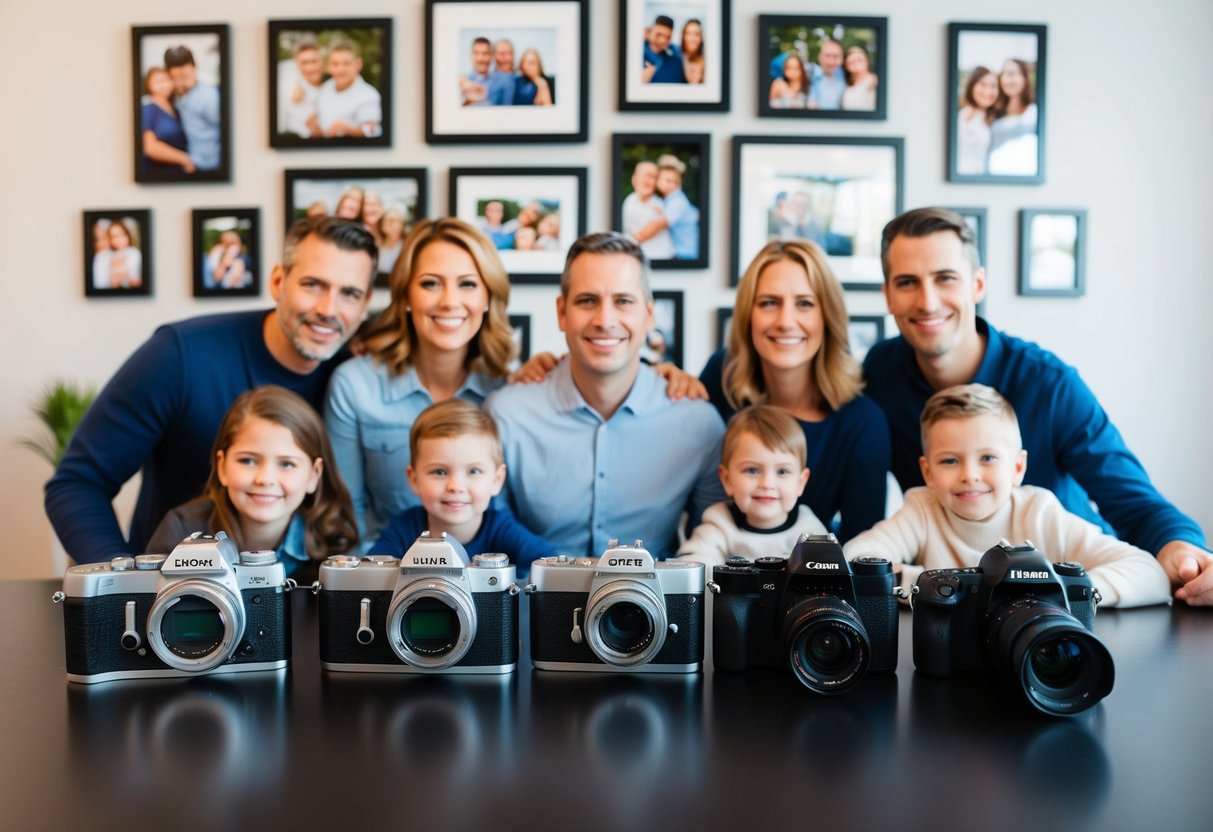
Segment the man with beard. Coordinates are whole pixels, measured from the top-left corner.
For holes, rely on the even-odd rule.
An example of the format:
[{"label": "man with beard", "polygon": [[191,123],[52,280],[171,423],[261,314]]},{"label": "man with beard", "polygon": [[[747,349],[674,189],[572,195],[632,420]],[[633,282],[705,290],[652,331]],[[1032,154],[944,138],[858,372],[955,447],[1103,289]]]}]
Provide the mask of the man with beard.
[{"label": "man with beard", "polygon": [[[211,466],[210,452],[219,424],[232,401],[245,390],[273,383],[294,391],[319,409],[333,368],[346,357],[341,349],[366,317],[377,261],[377,248],[371,235],[359,223],[325,217],[297,222],[287,234],[282,261],[273,268],[269,288],[277,306],[273,310],[216,314],[163,325],[119,369],[84,417],[46,489],[45,507],[50,521],[67,552],[79,563],[107,560],[116,555],[140,553],[166,511],[200,494]],[[142,481],[128,541],[120,529],[111,503],[123,484],[141,469]]]}]

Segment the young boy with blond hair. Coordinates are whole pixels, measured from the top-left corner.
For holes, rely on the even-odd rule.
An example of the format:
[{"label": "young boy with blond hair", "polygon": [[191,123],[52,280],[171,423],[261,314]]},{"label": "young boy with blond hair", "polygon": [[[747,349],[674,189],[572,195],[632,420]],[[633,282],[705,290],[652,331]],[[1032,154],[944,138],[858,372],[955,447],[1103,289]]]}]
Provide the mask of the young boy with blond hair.
[{"label": "young boy with blond hair", "polygon": [[827,530],[809,507],[798,502],[810,475],[806,466],[807,448],[803,429],[795,419],[783,410],[769,405],[753,405],[737,413],[730,422],[723,440],[718,474],[729,500],[714,504],[705,510],[701,523],[678,551],[678,556],[710,566],[724,564],[727,557],[736,555],[752,559],[764,556],[787,557],[802,534],[824,534]]},{"label": "young boy with blond hair", "polygon": [[941,389],[927,401],[920,418],[924,454],[919,460],[926,486],[909,489],[904,505],[897,513],[849,541],[843,548],[848,559],[866,555],[887,556],[900,570],[900,585],[911,588],[922,570],[977,566],[982,555],[1003,538],[1016,545],[1028,540],[1052,562],[1075,561],[1083,565],[1106,605],[1126,607],[1168,602],[1170,595],[1168,577],[1150,554],[1103,533],[1097,526],[1067,511],[1050,490],[1022,485],[1027,462],[1014,409],[995,389],[976,383]]},{"label": "young boy with blond hair", "polygon": [[407,469],[408,482],[423,505],[405,510],[388,524],[366,554],[401,556],[424,530],[436,536],[443,531],[463,544],[469,556],[489,552],[506,553],[521,573],[537,558],[556,554],[554,547],[519,523],[507,507],[490,508],[491,499],[501,491],[506,477],[503,452],[496,424],[489,414],[464,400],[453,399],[430,406],[417,417],[410,432],[411,465]]}]

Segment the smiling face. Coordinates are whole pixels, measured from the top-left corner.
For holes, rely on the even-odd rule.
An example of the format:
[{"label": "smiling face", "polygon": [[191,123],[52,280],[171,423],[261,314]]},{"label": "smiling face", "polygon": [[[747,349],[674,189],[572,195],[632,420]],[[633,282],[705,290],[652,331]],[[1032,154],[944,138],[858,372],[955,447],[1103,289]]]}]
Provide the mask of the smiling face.
[{"label": "smiling face", "polygon": [[852,47],[846,54],[844,66],[847,71],[856,79],[865,77],[869,71],[869,62],[867,53],[864,49],[857,47]]},{"label": "smiling face", "polygon": [[635,373],[646,335],[652,327],[653,304],[646,296],[639,263],[634,257],[621,253],[583,253],[569,266],[567,292],[557,299],[558,323],[565,336],[576,373],[608,380]]},{"label": "smiling face", "polygon": [[109,225],[108,231],[109,247],[114,250],[121,250],[127,248],[131,243],[131,239],[125,226],[120,222],[114,222]]},{"label": "smiling face", "polygon": [[490,201],[485,205],[484,212],[485,219],[491,227],[496,227],[501,224],[504,216],[504,207],[502,203],[498,201]]},{"label": "smiling face", "polygon": [[519,70],[526,78],[535,79],[542,75],[541,63],[538,54],[535,50],[529,50],[523,54],[519,66]]},{"label": "smiling face", "polygon": [[196,66],[192,64],[186,64],[169,68],[168,72],[172,80],[174,87],[174,92],[178,95],[184,95],[191,90],[196,85],[197,81]]},{"label": "smiling face", "polygon": [[351,51],[347,49],[334,49],[329,55],[327,62],[327,71],[334,81],[337,90],[346,90],[358,77],[362,68],[362,60]]},{"label": "smiling face", "polygon": [[417,336],[419,359],[432,352],[466,351],[469,343],[480,331],[489,303],[489,292],[471,255],[461,247],[442,239],[435,239],[416,254],[407,293],[412,325]]},{"label": "smiling face", "polygon": [[656,189],[661,195],[666,196],[673,193],[681,188],[681,176],[677,170],[668,167],[660,169],[656,182]]},{"label": "smiling face", "polygon": [[896,236],[889,246],[886,259],[888,277],[883,287],[888,309],[905,339],[922,358],[939,358],[959,347],[971,347],[978,338],[976,327],[976,305],[985,294],[985,272],[979,267],[975,268],[966,257],[959,234],[949,231],[941,231],[922,237]]},{"label": "smiling face", "polygon": [[843,53],[841,45],[833,41],[826,41],[821,47],[819,52],[818,61],[823,70],[828,74],[833,74],[842,65]]},{"label": "smiling face", "polygon": [[149,71],[145,81],[145,91],[154,99],[161,102],[167,102],[174,93],[174,84],[166,69],[157,67]]},{"label": "smiling face", "polygon": [[483,41],[473,42],[472,51],[472,63],[474,71],[477,75],[483,76],[488,74],[492,61],[492,50],[489,43]]},{"label": "smiling face", "polygon": [[1027,81],[1017,61],[1009,60],[1004,63],[1002,71],[999,77],[999,83],[1004,93],[1012,99],[1017,99],[1024,91]]},{"label": "smiling face", "polygon": [[788,515],[795,507],[809,477],[809,473],[791,453],[769,449],[755,434],[747,431],[738,436],[728,463],[719,466],[719,475],[725,491],[745,516],[748,524],[759,529],[775,528],[786,522]]},{"label": "smiling face", "polygon": [[1017,432],[1005,419],[993,414],[983,414],[969,417],[940,419],[927,428],[924,456],[920,458],[920,466],[925,483],[949,512],[966,520],[977,521],[989,518],[1006,504],[1013,488],[1021,484],[1026,470],[1026,452],[1022,449]]},{"label": "smiling face", "polygon": [[658,170],[656,163],[644,161],[637,164],[631,179],[634,191],[643,199],[648,199],[655,192]]},{"label": "smiling face", "polygon": [[321,54],[318,48],[314,46],[308,46],[300,49],[296,54],[296,63],[301,76],[306,83],[314,87],[319,86],[323,79],[323,62]]},{"label": "smiling face", "polygon": [[806,371],[823,343],[825,327],[819,300],[811,286],[805,268],[792,260],[782,259],[767,266],[759,275],[750,321],[751,339],[764,371],[786,370],[804,367]]},{"label": "smiling face", "polygon": [[508,40],[503,39],[496,42],[493,50],[493,54],[496,70],[503,73],[512,73],[514,70],[514,48],[512,43]]},{"label": "smiling face", "polygon": [[453,437],[433,437],[421,439],[417,445],[417,453],[407,471],[410,485],[427,512],[430,532],[434,534],[443,531],[468,539],[476,533],[490,501],[502,489],[506,470],[497,453],[495,441],[487,435],[474,433]]},{"label": "smiling face", "polygon": [[235,434],[226,450],[219,450],[216,455],[216,473],[241,521],[246,537],[263,537],[262,532],[269,531],[272,537],[279,538],[306,497],[316,490],[324,466],[321,458],[312,459],[300,448],[290,430],[281,424],[258,417],[250,417]]},{"label": "smiling face", "polygon": [[687,23],[684,27],[682,37],[682,46],[684,53],[689,56],[694,56],[699,54],[702,48],[702,28],[700,24],[692,21]]},{"label": "smiling face", "polygon": [[971,93],[972,103],[981,109],[987,109],[993,106],[997,100],[999,89],[997,76],[988,72],[973,84]]},{"label": "smiling face", "polygon": [[787,57],[784,62],[783,71],[784,78],[790,83],[800,85],[804,79],[804,66],[799,56],[792,54]]},{"label": "smiling face", "polygon": [[671,41],[673,32],[669,26],[655,23],[649,30],[648,35],[648,42],[650,47],[653,52],[659,55],[667,49]]}]

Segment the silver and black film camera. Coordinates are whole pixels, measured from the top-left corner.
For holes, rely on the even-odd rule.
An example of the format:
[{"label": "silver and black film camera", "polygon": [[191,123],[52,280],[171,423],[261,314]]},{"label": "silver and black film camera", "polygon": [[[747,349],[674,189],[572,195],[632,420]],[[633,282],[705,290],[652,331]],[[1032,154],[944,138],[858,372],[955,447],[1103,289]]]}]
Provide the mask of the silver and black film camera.
[{"label": "silver and black film camera", "polygon": [[460,542],[444,534],[435,538],[424,532],[401,558],[334,556],[321,563],[316,590],[320,597],[320,655],[323,668],[334,671],[397,673],[502,674],[516,670],[518,655],[518,588],[515,582],[515,568],[504,554],[481,554],[469,559]]},{"label": "silver and black film camera", "polygon": [[1115,678],[1112,657],[1100,640],[1091,631],[1099,596],[1081,565],[1072,562],[1052,563],[1029,542],[1016,547],[1004,540],[987,551],[976,568],[929,570],[920,575],[913,590],[913,649],[916,668],[929,675],[943,677],[992,667],[1018,686],[1030,704],[1048,715],[1070,715],[1090,707],[1110,692]]},{"label": "silver and black film camera", "polygon": [[598,559],[558,556],[537,559],[532,565],[531,583],[526,586],[530,605],[531,656],[535,668],[550,670],[643,672],[650,673],[695,673],[702,669],[704,611],[704,565],[679,561],[656,562],[639,539],[631,547],[611,540],[606,551]]},{"label": "silver and black film camera", "polygon": [[93,683],[122,679],[168,677],[278,669],[287,666],[290,654],[290,611],[286,593],[292,585],[273,552],[240,552],[222,531],[213,536],[194,533],[169,554],[114,558],[110,563],[78,565],[67,570],[62,590],[53,599],[63,605],[67,679],[72,682]]},{"label": "silver and black film camera", "polygon": [[713,615],[714,665],[717,670],[738,671],[751,667],[789,667],[797,679],[815,693],[840,694],[855,685],[867,672],[891,673],[897,665],[898,615],[892,566],[886,558],[864,557],[848,563],[834,535],[801,535],[789,558],[763,557],[751,562],[743,558],[730,558],[724,566],[714,567],[710,589],[717,594]]}]

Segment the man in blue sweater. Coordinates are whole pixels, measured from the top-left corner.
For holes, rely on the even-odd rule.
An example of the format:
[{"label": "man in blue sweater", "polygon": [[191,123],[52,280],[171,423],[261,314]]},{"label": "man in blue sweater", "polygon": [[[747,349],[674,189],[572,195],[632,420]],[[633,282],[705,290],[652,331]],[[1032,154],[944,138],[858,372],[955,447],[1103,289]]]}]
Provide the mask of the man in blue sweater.
[{"label": "man in blue sweater", "polygon": [[1200,527],[1159,494],[1093,394],[1074,369],[1035,344],[1003,334],[975,315],[975,307],[985,294],[985,271],[979,264],[974,235],[959,215],[941,208],[921,208],[897,217],[884,228],[882,247],[885,299],[902,335],[872,347],[865,360],[866,393],[884,409],[890,426],[894,474],[903,489],[923,484],[918,460],[921,454],[919,417],[924,403],[935,391],[957,384],[982,383],[1001,391],[1019,416],[1028,462],[1025,483],[1051,489],[1069,511],[1096,523],[1130,543],[1154,553],[1170,578],[1177,599],[1193,604],[1213,604],[1213,560]]},{"label": "man in blue sweater", "polygon": [[[71,557],[79,563],[106,560],[118,554],[140,553],[166,511],[200,494],[211,465],[210,452],[219,425],[231,402],[244,390],[267,384],[281,384],[320,408],[331,372],[343,356],[341,348],[365,318],[378,261],[375,241],[359,223],[328,217],[298,222],[287,234],[282,262],[273,268],[269,289],[277,305],[274,310],[210,315],[161,326],[119,369],[82,420],[56,472],[46,487],[45,508],[58,537]],[[120,529],[111,502],[123,484],[141,469],[142,481],[127,542]]]}]

